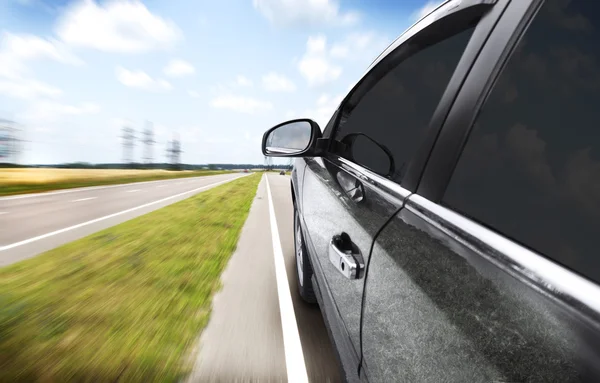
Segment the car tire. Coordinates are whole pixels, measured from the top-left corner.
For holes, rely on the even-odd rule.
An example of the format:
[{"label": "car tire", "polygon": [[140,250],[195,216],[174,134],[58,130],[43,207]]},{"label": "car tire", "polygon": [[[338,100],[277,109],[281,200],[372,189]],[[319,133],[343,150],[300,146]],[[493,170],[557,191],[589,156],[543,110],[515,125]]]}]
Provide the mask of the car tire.
[{"label": "car tire", "polygon": [[297,281],[299,294],[305,302],[313,304],[317,302],[316,296],[312,284],[312,278],[313,272],[306,249],[304,240],[300,224],[300,220],[298,212],[295,208],[294,211],[294,231],[295,259],[297,275]]}]

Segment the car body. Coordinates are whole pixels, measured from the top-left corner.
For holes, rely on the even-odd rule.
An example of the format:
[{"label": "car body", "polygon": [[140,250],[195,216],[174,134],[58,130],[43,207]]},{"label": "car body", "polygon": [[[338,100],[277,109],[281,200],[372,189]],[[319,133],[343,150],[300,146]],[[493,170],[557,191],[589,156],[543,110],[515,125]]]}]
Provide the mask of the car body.
[{"label": "car body", "polygon": [[265,156],[296,157],[290,187],[295,213],[296,261],[299,293],[307,302],[318,302],[347,381],[400,382],[600,381],[600,258],[596,253],[600,243],[600,133],[600,43],[600,9],[597,3],[583,0],[467,0],[447,1],[409,28],[373,62],[365,74],[345,97],[323,130],[312,119],[291,120],[267,130],[262,141]]},{"label": "car body", "polygon": [[281,175],[285,175],[285,171],[282,170],[282,172],[281,170],[279,174]]}]

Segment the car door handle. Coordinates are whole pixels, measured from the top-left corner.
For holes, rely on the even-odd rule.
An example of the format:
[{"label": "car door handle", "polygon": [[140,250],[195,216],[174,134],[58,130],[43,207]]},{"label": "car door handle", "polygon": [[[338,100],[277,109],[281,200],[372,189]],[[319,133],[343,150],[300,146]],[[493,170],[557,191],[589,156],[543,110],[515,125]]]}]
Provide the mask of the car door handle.
[{"label": "car door handle", "polygon": [[360,279],[364,274],[364,260],[360,251],[356,245],[351,241],[349,235],[343,232],[342,234],[336,235],[331,239],[329,249],[329,260],[347,279]]}]

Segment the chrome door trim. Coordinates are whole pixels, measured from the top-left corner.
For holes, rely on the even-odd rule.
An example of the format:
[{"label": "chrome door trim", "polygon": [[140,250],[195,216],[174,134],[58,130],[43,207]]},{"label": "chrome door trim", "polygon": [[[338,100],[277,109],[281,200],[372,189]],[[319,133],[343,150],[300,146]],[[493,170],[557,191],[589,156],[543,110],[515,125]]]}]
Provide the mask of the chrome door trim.
[{"label": "chrome door trim", "polygon": [[432,202],[417,194],[413,194],[406,202],[406,208],[417,215],[449,236],[515,277],[562,304],[583,313],[595,321],[596,325],[600,324],[600,286],[575,273],[489,229],[449,209]]},{"label": "chrome door trim", "polygon": [[339,163],[343,169],[362,181],[365,186],[372,185],[393,197],[398,199],[400,202],[406,199],[411,193],[409,190],[405,189],[398,184],[371,171],[340,156],[334,156],[333,160]]}]

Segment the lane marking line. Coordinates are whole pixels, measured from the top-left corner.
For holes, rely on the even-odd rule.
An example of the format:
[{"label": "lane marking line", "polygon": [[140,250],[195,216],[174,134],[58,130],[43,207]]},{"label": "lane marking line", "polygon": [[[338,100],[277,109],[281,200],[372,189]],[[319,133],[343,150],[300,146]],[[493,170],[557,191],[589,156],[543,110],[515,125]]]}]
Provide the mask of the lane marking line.
[{"label": "lane marking line", "polygon": [[133,192],[137,192],[141,190],[142,189],[135,189],[131,190],[127,190],[126,192],[130,193]]},{"label": "lane marking line", "polygon": [[158,185],[157,188],[161,188],[169,185]]},{"label": "lane marking line", "polygon": [[82,198],[70,201],[73,202],[78,202],[83,201],[90,200],[98,198],[99,197],[89,197],[85,198]]},{"label": "lane marking line", "polygon": [[9,212],[0,212],[0,215],[6,214]]},{"label": "lane marking line", "polygon": [[191,193],[192,193],[214,186],[232,181],[242,177],[235,177],[227,180],[214,183],[164,198],[115,213],[111,214],[75,225],[38,236],[4,246],[0,247],[0,252],[24,245],[62,233],[86,226],[108,219],[134,211],[166,201],[175,198]]},{"label": "lane marking line", "polygon": [[[176,178],[172,179],[164,180],[147,181],[137,182],[122,184],[113,185],[97,186],[85,187],[54,191],[50,192],[32,193],[12,196],[0,197],[0,201],[40,197],[48,196],[92,190],[96,190],[128,186],[145,184],[152,183],[157,183],[161,182],[166,183],[171,182],[178,179]],[[229,174],[221,174],[219,175],[215,175],[192,177],[188,178],[196,178],[221,177]]]},{"label": "lane marking line", "polygon": [[289,286],[283,253],[280,240],[271,192],[267,175],[265,175],[269,205],[270,224],[271,228],[276,278],[283,337],[288,382],[308,382],[306,367],[295,314]]}]

